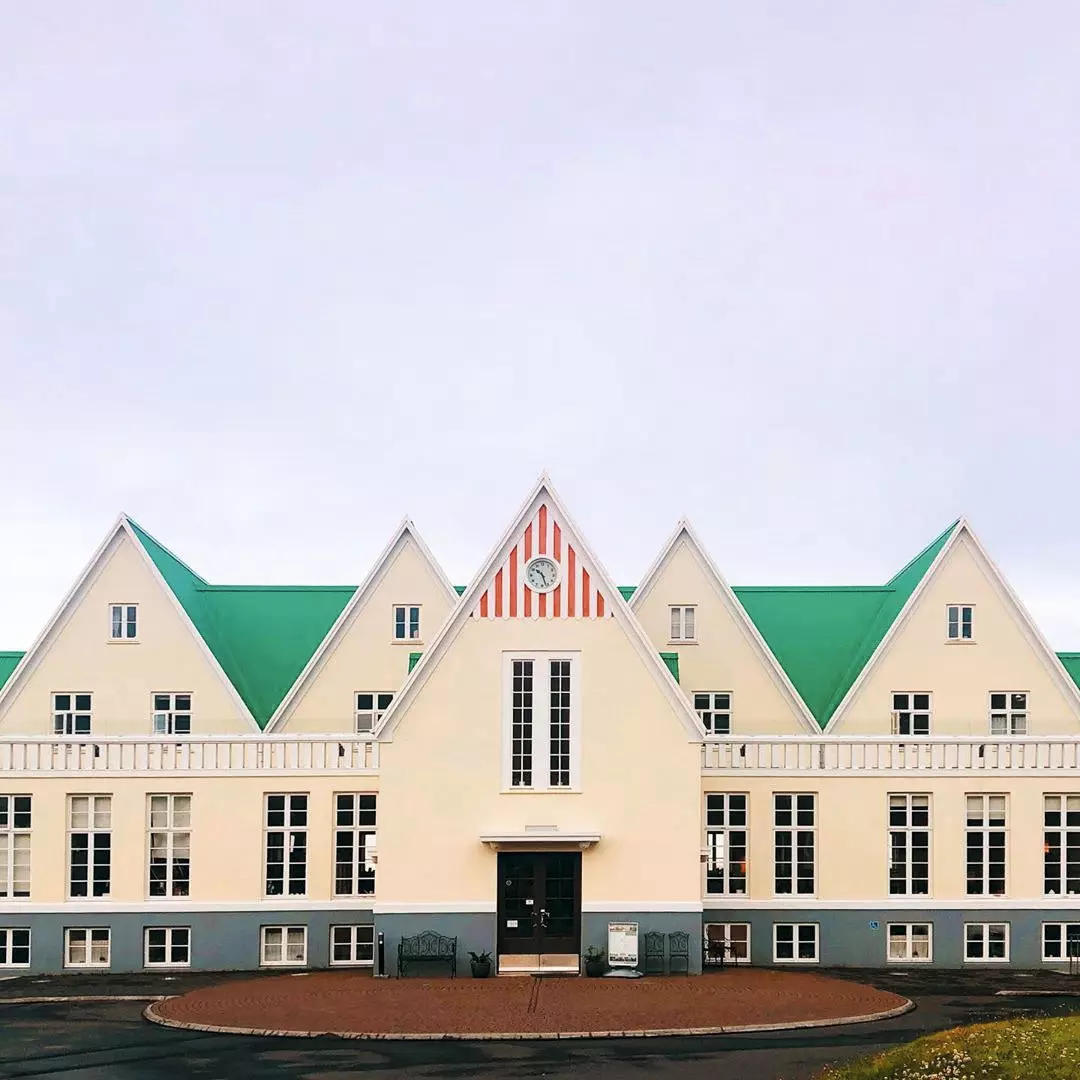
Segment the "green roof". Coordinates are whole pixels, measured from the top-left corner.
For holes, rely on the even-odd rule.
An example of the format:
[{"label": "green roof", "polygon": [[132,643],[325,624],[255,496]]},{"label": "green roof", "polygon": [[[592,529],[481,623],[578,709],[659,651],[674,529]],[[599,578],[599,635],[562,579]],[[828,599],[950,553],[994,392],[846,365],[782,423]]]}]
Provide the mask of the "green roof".
[{"label": "green roof", "polygon": [[814,587],[735,587],[734,592],[818,723],[823,729],[959,523],[955,522],[882,586]]},{"label": "green roof", "polygon": [[[1056,653],[1059,659],[1074,682],[1080,687],[1080,653]],[[0,678],[0,683],[2,683],[2,678]]]},{"label": "green roof", "polygon": [[618,590],[625,601],[629,602],[631,598],[636,590],[637,586],[617,586]]},{"label": "green roof", "polygon": [[467,587],[466,585],[455,585],[453,587],[456,593],[460,596],[466,591]]},{"label": "green roof", "polygon": [[410,652],[408,655],[408,665],[407,672],[411,673],[413,669],[420,660],[422,656],[422,652]]},{"label": "green roof", "polygon": [[680,682],[679,665],[679,654],[676,652],[660,652],[660,657],[668,668],[676,682]]},{"label": "green roof", "polygon": [[264,729],[274,712],[357,589],[353,586],[212,586],[134,522],[130,524],[149,555],[260,727]]},{"label": "green roof", "polygon": [[0,652],[0,688],[2,688],[17,666],[25,654],[24,652]]}]

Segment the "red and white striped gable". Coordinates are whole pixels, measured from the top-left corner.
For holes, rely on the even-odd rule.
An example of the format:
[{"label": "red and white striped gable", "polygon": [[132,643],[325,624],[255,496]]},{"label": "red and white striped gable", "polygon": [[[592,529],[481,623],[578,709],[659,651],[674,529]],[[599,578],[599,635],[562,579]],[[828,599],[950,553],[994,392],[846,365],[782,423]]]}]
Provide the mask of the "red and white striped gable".
[{"label": "red and white striped gable", "polygon": [[[611,615],[610,605],[597,587],[575,548],[563,534],[563,530],[545,501],[540,506],[517,539],[508,556],[497,569],[491,584],[481,595],[471,614],[475,618],[597,618]],[[536,555],[547,555],[561,566],[560,584],[549,593],[536,593],[525,584],[524,567]]]}]

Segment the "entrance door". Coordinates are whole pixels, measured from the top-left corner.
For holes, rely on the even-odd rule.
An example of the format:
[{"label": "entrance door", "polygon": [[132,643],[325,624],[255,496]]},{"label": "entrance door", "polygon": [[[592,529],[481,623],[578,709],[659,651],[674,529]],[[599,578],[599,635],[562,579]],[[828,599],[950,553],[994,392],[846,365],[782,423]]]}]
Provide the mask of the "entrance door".
[{"label": "entrance door", "polygon": [[499,971],[579,971],[581,898],[581,852],[560,853],[542,852],[501,852],[498,856],[498,925],[497,942]]}]

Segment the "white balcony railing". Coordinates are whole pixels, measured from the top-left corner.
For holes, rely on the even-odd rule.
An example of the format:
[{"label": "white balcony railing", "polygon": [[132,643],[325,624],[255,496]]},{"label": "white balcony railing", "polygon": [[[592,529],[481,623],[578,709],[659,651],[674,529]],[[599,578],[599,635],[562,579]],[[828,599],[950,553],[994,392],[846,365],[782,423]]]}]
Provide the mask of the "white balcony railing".
[{"label": "white balcony railing", "polygon": [[223,774],[377,772],[379,764],[378,743],[370,738],[311,736],[188,737],[115,737],[93,738],[79,736],[66,738],[0,738],[0,775],[16,774],[34,776],[68,773],[119,775],[175,773],[214,775]]},{"label": "white balcony railing", "polygon": [[702,770],[708,774],[735,772],[754,774],[796,773],[837,774],[857,772],[888,773],[1050,772],[1080,769],[1080,738],[1042,737],[985,738],[967,736],[947,737],[765,737],[712,739],[702,745]]}]

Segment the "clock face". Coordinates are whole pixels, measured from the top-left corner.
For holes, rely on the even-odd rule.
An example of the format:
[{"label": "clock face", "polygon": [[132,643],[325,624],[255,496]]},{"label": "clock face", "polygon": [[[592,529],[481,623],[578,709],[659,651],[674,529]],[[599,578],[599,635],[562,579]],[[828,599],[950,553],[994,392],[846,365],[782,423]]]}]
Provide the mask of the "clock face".
[{"label": "clock face", "polygon": [[549,592],[557,586],[559,579],[559,567],[557,563],[548,557],[540,556],[529,561],[525,568],[525,581],[530,588],[537,592]]}]

